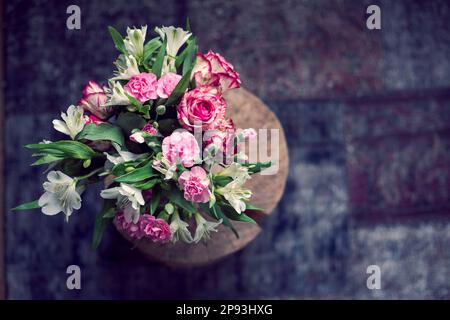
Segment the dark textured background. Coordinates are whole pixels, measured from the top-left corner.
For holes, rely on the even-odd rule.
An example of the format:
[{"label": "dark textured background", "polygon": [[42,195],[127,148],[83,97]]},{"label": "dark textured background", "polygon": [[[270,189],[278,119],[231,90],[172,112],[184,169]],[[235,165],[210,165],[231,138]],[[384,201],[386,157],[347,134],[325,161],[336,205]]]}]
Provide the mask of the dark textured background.
[{"label": "dark textured background", "polygon": [[[40,168],[30,168],[30,154],[20,146],[44,138],[57,139],[50,121],[70,104],[78,101],[83,87],[90,79],[100,82],[110,77],[116,52],[105,28],[111,24],[123,32],[127,25],[183,25],[187,15],[204,51],[210,48],[221,53],[236,66],[246,87],[263,99],[278,116],[286,131],[290,153],[290,171],[285,194],[274,214],[265,222],[263,234],[242,251],[212,266],[190,270],[171,270],[146,260],[110,228],[101,247],[96,253],[90,250],[91,231],[99,199],[95,191],[89,193],[81,210],[66,224],[61,216],[50,218],[38,212],[6,213],[7,297],[12,299],[49,298],[328,298],[450,298],[450,3],[446,1],[263,1],[259,0],[161,1],[49,1],[7,1],[5,6],[6,98],[6,208],[38,197],[44,177]],[[382,12],[382,31],[368,31],[365,26],[367,4],[379,4]],[[72,263],[82,267],[82,291],[67,291],[65,269]],[[82,12],[82,30],[70,31],[65,28],[67,7],[78,3]],[[382,290],[368,290],[366,286],[366,267],[372,264],[380,265],[382,273]]]}]

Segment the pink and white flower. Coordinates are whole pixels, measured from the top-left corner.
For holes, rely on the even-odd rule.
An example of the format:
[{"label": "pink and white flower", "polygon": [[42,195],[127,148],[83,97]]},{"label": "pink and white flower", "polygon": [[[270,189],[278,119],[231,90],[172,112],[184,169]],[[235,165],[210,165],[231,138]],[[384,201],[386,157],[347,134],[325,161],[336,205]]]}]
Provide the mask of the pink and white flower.
[{"label": "pink and white flower", "polygon": [[141,73],[132,77],[131,77],[129,81],[124,87],[125,92],[126,92],[135,98],[142,103],[157,98],[157,78],[155,74],[151,73]]},{"label": "pink and white flower", "polygon": [[157,93],[160,98],[168,98],[180,80],[181,80],[182,76],[175,73],[168,73],[164,75],[158,80],[157,87]]},{"label": "pink and white flower", "polygon": [[209,189],[209,184],[210,182],[205,171],[202,167],[196,166],[189,171],[186,171],[181,174],[178,180],[180,186],[184,191],[184,198],[188,201],[203,203],[208,202],[211,196],[211,193]]},{"label": "pink and white flower", "polygon": [[176,130],[169,136],[163,139],[162,145],[162,149],[163,157],[172,165],[180,163],[185,167],[192,167],[195,163],[200,154],[199,146],[195,138],[192,134],[187,131],[183,130]]},{"label": "pink and white flower", "polygon": [[105,106],[107,99],[106,93],[102,87],[101,87],[95,82],[91,80],[88,84],[83,90],[83,96],[79,102],[78,105],[82,107],[86,110],[98,117],[98,118],[103,119],[107,118],[110,112],[110,108]]},{"label": "pink and white flower", "polygon": [[234,67],[222,56],[220,54],[210,51],[206,54],[198,53],[197,56],[196,64],[192,72],[192,74],[195,79],[198,86],[200,85],[219,86],[223,92],[229,89],[238,88],[240,87],[241,81],[238,73],[234,71]]},{"label": "pink and white flower", "polygon": [[153,215],[145,214],[140,217],[139,226],[142,236],[150,238],[154,242],[163,243],[167,243],[171,238],[171,234],[170,227],[166,221],[162,219],[156,218]]},{"label": "pink and white flower", "polygon": [[140,144],[145,142],[145,135],[155,136],[158,135],[158,131],[151,123],[147,123],[142,129],[142,130],[132,133],[129,138],[132,141]]},{"label": "pink and white flower", "polygon": [[196,127],[205,130],[209,130],[216,129],[225,118],[226,108],[227,107],[226,102],[221,93],[216,89],[212,87],[202,86],[186,93],[183,97],[177,109],[177,117],[182,127],[189,130],[192,130]]},{"label": "pink and white flower", "polygon": [[99,118],[94,115],[84,115],[84,121],[85,125],[88,124],[94,123],[94,124],[98,125],[104,122],[99,119]]}]

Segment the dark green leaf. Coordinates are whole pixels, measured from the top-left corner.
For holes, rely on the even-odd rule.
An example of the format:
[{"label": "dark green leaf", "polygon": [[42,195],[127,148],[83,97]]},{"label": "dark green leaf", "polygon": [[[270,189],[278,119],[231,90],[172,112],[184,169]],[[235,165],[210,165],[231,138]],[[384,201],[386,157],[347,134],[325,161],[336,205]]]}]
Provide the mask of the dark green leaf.
[{"label": "dark green leaf", "polygon": [[166,54],[167,38],[168,37],[165,37],[162,45],[157,55],[154,63],[152,67],[152,70],[155,75],[159,78],[160,78],[164,60]]},{"label": "dark green leaf", "polygon": [[77,135],[77,139],[85,139],[93,141],[104,140],[108,140],[114,142],[116,142],[119,146],[123,147],[125,143],[124,140],[123,134],[120,128],[112,125],[108,123],[104,123],[98,124],[91,123],[84,126],[83,130]]},{"label": "dark green leaf", "polygon": [[10,210],[15,211],[17,211],[28,210],[40,208],[39,203],[38,205],[38,200],[37,200],[22,204]]},{"label": "dark green leaf", "polygon": [[261,208],[255,206],[250,203],[246,203],[246,210],[257,211],[265,212],[263,211],[265,211],[265,209]]},{"label": "dark green leaf", "polygon": [[84,160],[89,159],[97,155],[97,154],[93,149],[86,145],[82,143],[77,141],[67,140],[63,140],[59,141],[46,144],[43,143],[39,144],[30,144],[25,146],[26,148],[39,150],[40,155],[46,153],[54,155],[55,149],[59,154],[63,154],[65,158],[71,158]]},{"label": "dark green leaf", "polygon": [[116,124],[125,131],[127,135],[130,135],[132,130],[138,128],[136,129],[140,129],[144,127],[144,126],[147,122],[143,117],[137,114],[130,112],[124,112],[119,114]]},{"label": "dark green leaf", "polygon": [[155,189],[152,194],[152,196],[150,204],[150,211],[151,215],[154,215],[158,206],[160,202],[160,196],[161,194],[159,189]]},{"label": "dark green leaf", "polygon": [[159,37],[156,37],[145,44],[144,48],[143,63],[143,64],[148,66],[148,65],[153,54],[162,44]]},{"label": "dark green leaf", "polygon": [[153,171],[151,162],[148,162],[148,163],[141,167],[130,172],[115,178],[115,181],[121,183],[134,183],[139,182],[154,176],[157,174],[153,172]]},{"label": "dark green leaf", "polygon": [[256,221],[251,218],[244,213],[242,213],[240,214],[235,211],[234,208],[228,205],[223,204],[222,206],[221,204],[221,208],[224,213],[229,219],[237,221],[247,222],[256,224]]},{"label": "dark green leaf", "polygon": [[123,38],[122,37],[120,34],[114,27],[110,26],[109,25],[108,30],[114,42],[116,48],[121,52],[125,54],[126,54],[126,50]]},{"label": "dark green leaf", "polygon": [[208,213],[209,215],[218,220],[221,219],[223,224],[231,229],[237,238],[239,238],[239,235],[237,231],[226,215],[222,211],[220,206],[216,203],[212,208],[209,208],[208,204],[200,204],[200,206],[204,212]]},{"label": "dark green leaf", "polygon": [[182,73],[184,75],[192,70],[196,60],[196,56],[198,49],[195,38],[194,37],[187,47],[186,50],[188,50],[187,53],[185,60],[184,58]]},{"label": "dark green leaf", "polygon": [[104,232],[106,228],[112,217],[114,217],[110,211],[111,211],[115,212],[115,208],[114,201],[104,201],[103,209],[102,210],[96,217],[93,235],[92,242],[92,247],[93,249],[97,249],[101,241]]},{"label": "dark green leaf", "polygon": [[153,188],[156,184],[160,182],[160,180],[158,179],[149,179],[151,180],[140,182],[135,184],[135,187],[142,190],[147,190]]}]

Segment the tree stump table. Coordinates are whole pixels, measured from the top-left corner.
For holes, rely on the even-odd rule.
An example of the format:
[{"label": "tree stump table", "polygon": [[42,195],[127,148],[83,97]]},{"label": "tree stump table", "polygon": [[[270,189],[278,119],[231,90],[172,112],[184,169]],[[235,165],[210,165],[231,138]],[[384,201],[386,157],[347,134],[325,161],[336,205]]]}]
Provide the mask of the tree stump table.
[{"label": "tree stump table", "polygon": [[[265,175],[255,174],[246,184],[253,192],[251,203],[266,210],[262,213],[251,212],[247,214],[257,221],[261,221],[265,216],[270,215],[283,195],[288,172],[288,151],[283,128],[274,113],[258,98],[243,88],[229,91],[225,94],[228,105],[229,114],[232,118],[237,128],[272,129],[279,129],[279,157],[278,161],[279,169],[275,175]],[[260,226],[254,224],[236,221],[231,221],[240,235],[238,239],[227,227],[220,225],[217,232],[211,234],[211,239],[205,243],[201,242],[197,244],[187,244],[180,241],[174,244],[156,244],[147,239],[133,240],[122,233],[122,235],[151,260],[160,262],[171,267],[191,267],[209,264],[227,256],[243,248],[261,232]],[[271,143],[267,143],[268,154],[271,154]]]}]

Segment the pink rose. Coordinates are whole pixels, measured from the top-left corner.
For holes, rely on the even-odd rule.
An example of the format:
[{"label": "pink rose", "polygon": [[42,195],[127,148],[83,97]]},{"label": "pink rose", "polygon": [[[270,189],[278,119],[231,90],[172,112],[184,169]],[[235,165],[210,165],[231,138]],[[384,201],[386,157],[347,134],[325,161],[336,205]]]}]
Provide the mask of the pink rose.
[{"label": "pink rose", "polygon": [[143,236],[148,237],[155,242],[164,243],[168,242],[171,238],[171,234],[170,227],[166,221],[162,219],[156,218],[153,215],[145,214],[140,217],[139,223],[139,227]]},{"label": "pink rose", "polygon": [[78,105],[82,107],[96,116],[101,119],[105,119],[109,115],[110,109],[109,107],[105,107],[104,105],[107,99],[106,95],[103,89],[95,82],[91,80],[88,84],[83,90],[83,96],[79,102]]},{"label": "pink rose", "polygon": [[181,174],[178,180],[181,187],[184,191],[184,198],[188,201],[204,203],[209,201],[211,194],[209,187],[209,180],[206,173],[204,169],[198,166],[191,168],[191,171],[186,171]]},{"label": "pink rose", "polygon": [[181,80],[182,76],[174,73],[167,73],[158,80],[157,87],[157,93],[159,97],[164,98],[168,98],[180,80]]},{"label": "pink rose", "polygon": [[98,124],[103,123],[103,121],[102,121],[94,115],[85,115],[84,118],[84,123],[87,124],[93,123],[97,125],[100,125]]},{"label": "pink rose", "polygon": [[157,78],[155,74],[151,73],[141,73],[134,76],[129,79],[128,83],[124,86],[124,90],[135,98],[142,103],[152,99],[157,99],[157,93],[156,91],[157,87]]},{"label": "pink rose", "polygon": [[219,54],[209,51],[206,55],[201,53],[197,54],[196,64],[192,72],[197,85],[201,85],[220,86],[223,92],[229,89],[238,88],[240,87],[241,81],[238,73],[234,71],[234,67]]},{"label": "pink rose", "polygon": [[169,136],[163,139],[162,146],[162,152],[164,157],[170,164],[174,164],[181,163],[185,167],[189,167],[193,166],[196,158],[199,157],[200,150],[197,142],[194,136],[190,133],[184,130],[176,130]]},{"label": "pink rose", "polygon": [[211,87],[203,86],[187,92],[183,97],[177,109],[177,116],[180,123],[183,128],[191,130],[195,127],[200,127],[205,130],[215,129],[224,119],[226,111],[226,101],[218,90]]},{"label": "pink rose", "polygon": [[117,228],[118,229],[125,232],[127,234],[132,238],[138,239],[142,239],[143,235],[140,228],[139,223],[127,222],[123,213],[124,212],[118,212],[115,217],[113,221],[113,222]]}]

